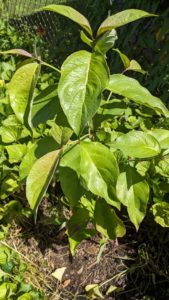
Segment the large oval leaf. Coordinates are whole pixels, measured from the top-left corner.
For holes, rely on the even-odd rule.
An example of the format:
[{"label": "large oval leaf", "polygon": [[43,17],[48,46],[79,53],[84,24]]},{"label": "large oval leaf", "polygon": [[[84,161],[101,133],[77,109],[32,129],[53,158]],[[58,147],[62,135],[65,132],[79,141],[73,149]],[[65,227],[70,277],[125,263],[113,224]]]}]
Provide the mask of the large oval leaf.
[{"label": "large oval leaf", "polygon": [[125,171],[120,174],[117,183],[116,189],[119,200],[126,206],[127,206],[128,213],[131,221],[135,226],[138,231],[139,226],[146,214],[147,203],[149,198],[149,186],[142,176],[139,175],[134,168],[128,166]]},{"label": "large oval leaf", "polygon": [[111,91],[116,94],[121,95],[130,99],[136,103],[149,107],[154,110],[156,111],[156,113],[164,115],[165,117],[169,117],[169,112],[168,110],[159,98],[155,97],[145,88],[141,86],[137,80],[121,74],[115,74],[110,76],[110,80],[107,89]]},{"label": "large oval leaf", "polygon": [[115,147],[120,150],[127,156],[138,158],[146,158],[155,156],[159,154],[161,150],[158,141],[151,135],[144,132],[138,131],[132,131],[130,132],[122,135],[118,137],[113,145]]},{"label": "large oval leaf", "polygon": [[108,81],[108,71],[104,56],[98,53],[92,53],[85,51],[79,51],[74,53],[68,57],[62,66],[61,73],[61,77],[58,88],[58,93],[60,100],[61,105],[70,125],[74,131],[77,135],[81,132],[96,112],[100,104],[101,98],[101,94],[106,85]]},{"label": "large oval leaf", "polygon": [[83,16],[83,15],[73,8],[69,6],[62,5],[58,5],[52,4],[54,5],[49,5],[42,8],[39,10],[43,10],[52,11],[64,16],[70,19],[81,26],[83,28],[92,36],[92,30],[90,25],[89,22],[86,17]]},{"label": "large oval leaf", "polygon": [[57,150],[50,152],[45,155],[35,162],[27,178],[26,187],[26,194],[29,204],[35,215],[35,219],[36,219],[37,211],[39,205],[49,185],[54,173],[59,161],[60,155],[61,150]]},{"label": "large oval leaf", "polygon": [[100,200],[96,202],[95,210],[94,214],[94,218],[96,223],[96,229],[106,237],[107,238],[115,240],[117,237],[121,237],[124,236],[126,231],[123,223],[118,217],[113,209],[103,200]]},{"label": "large oval leaf", "polygon": [[10,103],[13,110],[18,119],[26,126],[31,127],[31,108],[32,106],[34,89],[36,84],[38,72],[39,70],[39,64],[37,63],[30,63],[25,65],[24,65],[17,70],[11,80],[9,87],[9,91]]},{"label": "large oval leaf", "polygon": [[113,153],[111,153],[109,149],[100,143],[96,142],[80,142],[80,153],[81,157],[80,168],[80,174],[84,181],[88,189],[94,194],[99,196],[103,198],[110,204],[115,206],[119,209],[119,203],[116,198],[115,193],[115,186],[119,171],[116,159]]},{"label": "large oval leaf", "polygon": [[151,17],[156,15],[152,14],[151,14],[145,11],[140,10],[136,9],[128,9],[123,11],[108,17],[109,18],[106,18],[100,26],[98,30],[97,35],[98,36],[104,32],[110,30],[120,27],[126,24],[142,18],[145,17]]}]

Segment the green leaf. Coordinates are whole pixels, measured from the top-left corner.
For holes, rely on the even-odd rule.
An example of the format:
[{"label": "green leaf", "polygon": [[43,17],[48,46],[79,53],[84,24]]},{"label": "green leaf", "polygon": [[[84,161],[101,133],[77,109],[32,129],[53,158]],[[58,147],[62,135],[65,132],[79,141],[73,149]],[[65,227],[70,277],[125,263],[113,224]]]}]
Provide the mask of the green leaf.
[{"label": "green leaf", "polygon": [[92,30],[90,25],[89,22],[86,17],[83,16],[83,15],[73,8],[69,6],[62,5],[58,5],[52,4],[54,5],[49,5],[42,8],[39,10],[43,10],[52,11],[62,15],[70,19],[81,26],[83,28],[92,36]]},{"label": "green leaf", "polygon": [[23,180],[29,173],[33,165],[36,161],[38,159],[46,154],[55,150],[59,147],[58,143],[51,137],[43,137],[45,138],[41,138],[40,140],[28,147],[28,150],[21,163],[19,169],[19,175],[21,180]]},{"label": "green leaf", "polygon": [[27,178],[26,185],[26,194],[29,204],[31,208],[34,212],[36,219],[37,211],[38,207],[43,197],[44,196],[53,176],[59,161],[60,155],[60,150],[56,150],[51,152],[50,152],[43,156],[38,160],[36,161],[31,170]]},{"label": "green leaf", "polygon": [[77,173],[78,177],[80,177],[80,148],[79,144],[76,144],[72,146],[69,146],[63,154],[61,159],[60,162],[60,167],[67,167],[73,170]]},{"label": "green leaf", "polygon": [[123,53],[118,49],[112,49],[118,53],[122,61],[125,68],[126,70],[130,65],[130,59]]},{"label": "green leaf", "polygon": [[156,173],[162,175],[160,176],[167,177],[168,179],[169,175],[169,160],[167,156],[165,156],[158,162],[159,163],[155,165],[155,169]]},{"label": "green leaf", "polygon": [[50,129],[50,134],[59,145],[61,145],[61,146],[66,144],[72,135],[73,132],[71,128],[59,126],[55,123],[52,126],[51,131]]},{"label": "green leaf", "polygon": [[150,168],[151,162],[146,160],[147,161],[142,161],[137,163],[135,167],[137,171],[141,176],[145,176],[149,168]]},{"label": "green leaf", "polygon": [[13,283],[5,282],[3,282],[0,286],[0,300],[4,300],[13,299],[9,296],[14,296],[15,293],[17,289],[17,285]]},{"label": "green leaf", "polygon": [[106,18],[100,26],[98,30],[97,35],[98,36],[104,32],[110,30],[120,27],[131,22],[135,21],[144,17],[151,17],[156,15],[152,14],[151,14],[145,11],[140,10],[136,9],[129,9],[122,11]]},{"label": "green leaf", "polygon": [[24,294],[17,298],[17,300],[33,300],[33,299],[30,293],[24,293]]},{"label": "green leaf", "polygon": [[80,31],[80,37],[82,41],[90,47],[92,48],[93,46],[93,40],[92,40],[89,38],[88,37],[83,31]]},{"label": "green leaf", "polygon": [[125,102],[120,101],[122,100],[117,99],[113,99],[108,102],[107,102],[100,106],[100,107],[97,112],[97,114],[104,115],[102,116],[107,115],[108,117],[106,118],[110,118],[110,116],[119,116],[123,115],[128,108]]},{"label": "green leaf", "polygon": [[105,54],[112,48],[113,48],[115,43],[118,38],[117,35],[116,30],[112,29],[114,30],[109,31],[105,33],[100,37],[99,38],[96,42],[94,49],[96,51],[98,51],[104,54]]},{"label": "green leaf", "polygon": [[2,266],[6,264],[7,264],[10,259],[11,254],[11,250],[6,246],[0,244],[0,266]]},{"label": "green leaf", "polygon": [[159,98],[155,97],[145,88],[140,85],[138,81],[134,79],[121,74],[115,74],[110,76],[110,80],[108,85],[106,89],[110,90],[111,91],[116,94],[126,97],[138,104],[143,105],[149,107],[155,111],[156,113],[164,115],[165,117],[169,117],[169,112],[168,110]]},{"label": "green leaf", "polygon": [[125,70],[128,71],[133,71],[138,72],[144,75],[147,73],[145,70],[143,70],[139,63],[135,60],[131,60],[129,65],[127,69]]},{"label": "green leaf", "polygon": [[77,204],[81,197],[84,193],[84,189],[81,184],[80,179],[80,149],[79,145],[75,145],[75,146],[69,149],[62,157],[60,161],[59,176],[61,187],[66,197],[68,198],[70,206],[73,207]]},{"label": "green leaf", "polygon": [[147,132],[152,135],[153,135],[158,142],[159,142],[161,149],[168,149],[169,147],[169,130],[163,129],[154,129],[150,131]]},{"label": "green leaf", "polygon": [[143,74],[144,74],[148,73],[142,69],[140,65],[136,60],[131,60],[130,62],[130,59],[123,53],[118,49],[112,49],[118,53],[122,61],[125,68],[125,71],[134,71],[139,72]]},{"label": "green leaf", "polygon": [[60,100],[61,105],[64,112],[70,125],[76,134],[79,135],[87,124],[92,118],[96,112],[100,104],[101,98],[101,94],[106,85],[108,81],[108,71],[106,62],[104,56],[98,53],[92,53],[85,51],[78,51],[69,56],[63,64],[61,70],[61,77],[59,83],[58,89],[58,93]]},{"label": "green leaf", "polygon": [[145,158],[152,157],[158,155],[161,151],[160,146],[157,140],[151,135],[141,131],[131,131],[127,133],[122,135],[117,138],[113,145],[115,148],[119,149],[127,156],[138,158]]},{"label": "green leaf", "polygon": [[7,150],[8,156],[9,161],[11,164],[20,162],[25,154],[26,154],[27,148],[28,147],[24,144],[12,144],[14,145],[9,145],[4,148]]},{"label": "green leaf", "polygon": [[155,221],[163,227],[169,227],[169,203],[165,202],[161,202],[154,204],[151,208],[151,210],[154,216]]},{"label": "green leaf", "polygon": [[0,198],[3,199],[7,198],[11,193],[12,193],[19,187],[18,182],[14,174],[12,172],[11,175],[6,176],[1,183],[0,192]]},{"label": "green leaf", "polygon": [[39,71],[39,64],[37,63],[30,63],[25,65],[24,65],[17,70],[12,78],[10,83],[9,85],[9,89],[10,103],[13,110],[19,121],[20,121],[26,126],[31,127],[31,105],[32,107],[34,89],[36,84],[37,78]]},{"label": "green leaf", "polygon": [[48,87],[39,94],[34,100],[32,110],[32,122],[34,127],[37,127],[39,124],[43,124],[49,120],[53,120],[57,113],[57,107],[59,103],[57,88],[55,85],[54,86],[50,86]]},{"label": "green leaf", "polygon": [[22,125],[21,124],[18,120],[15,115],[9,115],[2,123],[3,126],[0,127],[0,132],[1,138],[3,143],[9,143],[16,142],[19,138],[21,134],[22,129]]},{"label": "green leaf", "polygon": [[65,196],[68,198],[70,206],[70,207],[74,208],[73,207],[78,204],[78,202],[83,194],[84,194],[84,190],[85,191],[80,182],[80,178],[76,175],[78,174],[70,168],[66,167],[60,167],[59,170],[59,177],[61,185],[62,190]]},{"label": "green leaf", "polygon": [[139,175],[134,168],[128,166],[125,171],[120,174],[117,183],[116,189],[117,195],[119,199],[123,205],[127,206],[127,210],[131,221],[135,226],[138,231],[139,227],[139,226],[146,214],[147,203],[149,199],[149,187],[147,183],[142,176]]},{"label": "green leaf", "polygon": [[113,153],[111,153],[109,149],[100,143],[96,142],[80,142],[80,153],[81,157],[80,166],[80,175],[84,181],[88,189],[94,194],[104,198],[109,204],[113,205],[118,208],[120,208],[119,203],[116,198],[115,191],[115,186],[119,171],[116,159]]},{"label": "green leaf", "polygon": [[4,282],[4,284],[3,282],[0,286],[0,300],[2,300],[7,299],[8,289],[8,284]]},{"label": "green leaf", "polygon": [[73,212],[73,214],[68,223],[68,228],[67,232],[69,240],[71,252],[73,256],[75,253],[76,248],[80,243],[81,241],[94,235],[95,234],[95,230],[90,229],[86,229],[86,227],[89,221],[89,213],[84,207],[82,208],[75,208]]},{"label": "green leaf", "polygon": [[114,240],[115,239],[118,237],[120,237],[124,236],[126,231],[123,223],[118,217],[115,212],[105,201],[99,200],[96,203],[94,217],[96,224],[96,229],[101,233],[107,238]]}]

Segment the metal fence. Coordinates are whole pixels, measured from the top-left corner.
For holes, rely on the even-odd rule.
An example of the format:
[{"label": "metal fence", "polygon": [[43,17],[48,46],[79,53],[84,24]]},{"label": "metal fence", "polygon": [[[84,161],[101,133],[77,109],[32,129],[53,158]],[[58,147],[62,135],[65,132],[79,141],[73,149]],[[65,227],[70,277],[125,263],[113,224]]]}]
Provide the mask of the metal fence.
[{"label": "metal fence", "polygon": [[31,14],[35,12],[35,10],[36,10],[41,7],[50,4],[62,4],[66,3],[66,0],[5,0],[1,0],[3,1],[7,11],[8,11],[10,19],[11,18],[17,18],[22,16]]},{"label": "metal fence", "polygon": [[21,35],[25,32],[33,33],[36,39],[37,34],[47,43],[47,47],[49,51],[51,60],[53,58],[59,62],[59,56],[63,59],[72,52],[76,50],[81,49],[81,41],[78,34],[79,27],[68,19],[66,19],[53,12],[46,11],[40,12],[35,12],[40,8],[46,5],[53,4],[64,4],[69,5],[73,7],[81,12],[88,17],[94,29],[108,14],[110,4],[110,0],[0,0],[0,2],[2,1],[4,5],[4,12],[8,14],[9,19],[9,23],[15,27],[19,31]]}]

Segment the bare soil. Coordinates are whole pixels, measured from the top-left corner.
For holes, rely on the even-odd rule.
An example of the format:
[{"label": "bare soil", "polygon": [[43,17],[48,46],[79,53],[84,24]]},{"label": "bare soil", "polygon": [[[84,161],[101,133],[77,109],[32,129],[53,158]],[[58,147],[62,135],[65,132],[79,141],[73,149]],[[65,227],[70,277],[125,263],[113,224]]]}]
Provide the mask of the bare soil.
[{"label": "bare soil", "polygon": [[[16,225],[12,227],[6,242],[11,248],[15,249],[28,264],[29,266],[27,273],[26,280],[30,282],[38,288],[45,290],[48,299],[55,300],[92,299],[86,294],[85,287],[90,284],[98,284],[105,300],[165,300],[169,299],[169,231],[155,224],[150,215],[148,216],[137,234],[130,222],[127,226],[127,234],[124,238],[117,241],[109,241],[106,245],[102,254],[99,262],[97,262],[97,258],[99,251],[99,235],[93,238],[82,242],[79,246],[74,257],[71,256],[65,230],[58,231],[58,228],[54,225],[45,225],[40,222],[35,225],[27,224],[26,227]],[[55,279],[52,274],[55,270],[63,267],[67,268],[66,269],[61,282]],[[106,295],[107,291],[110,286],[116,287],[112,294]],[[97,296],[96,299],[102,299]]]}]

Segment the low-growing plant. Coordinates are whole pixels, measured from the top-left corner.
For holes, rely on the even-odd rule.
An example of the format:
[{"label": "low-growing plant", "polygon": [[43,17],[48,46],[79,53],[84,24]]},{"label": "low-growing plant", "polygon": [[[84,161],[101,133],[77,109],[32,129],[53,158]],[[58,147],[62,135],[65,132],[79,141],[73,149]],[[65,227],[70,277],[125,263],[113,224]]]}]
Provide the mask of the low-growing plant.
[{"label": "low-growing plant", "polygon": [[9,141],[7,132],[1,132],[2,144],[2,154],[7,153],[8,161],[14,168],[18,168],[21,187],[26,181],[26,196],[36,220],[38,208],[52,180],[54,180],[61,201],[71,209],[71,216],[67,225],[67,233],[72,254],[81,241],[94,235],[98,232],[107,240],[124,236],[126,231],[125,226],[122,220],[121,207],[126,207],[129,217],[137,231],[149,208],[154,215],[156,221],[163,226],[169,227],[169,204],[167,198],[169,187],[169,135],[168,124],[169,112],[160,99],[154,96],[136,80],[123,74],[129,70],[145,73],[137,61],[129,59],[117,49],[125,68],[122,74],[110,74],[106,59],[106,52],[113,47],[117,38],[116,28],[141,18],[154,16],[144,11],[131,9],[120,12],[107,18],[100,26],[95,37],[88,21],[85,17],[71,7],[62,5],[50,5],[41,9],[55,12],[67,17],[80,25],[83,29],[80,34],[83,42],[89,46],[89,51],[83,50],[75,52],[65,60],[60,70],[55,68],[59,75],[58,83],[48,87],[35,97],[35,89],[41,67],[45,64],[40,57],[35,57],[31,54],[20,49],[9,50],[4,54],[20,54],[29,57],[16,71],[8,87],[9,103],[14,114],[8,116],[4,121],[5,130],[12,128],[14,138]]},{"label": "low-growing plant", "polygon": [[12,300],[40,300],[45,299],[43,292],[38,289],[28,282],[28,278],[25,277],[29,274],[26,274],[28,268],[27,263],[21,259],[18,253],[7,246],[2,244],[0,244],[0,299],[5,300],[5,299]]}]

